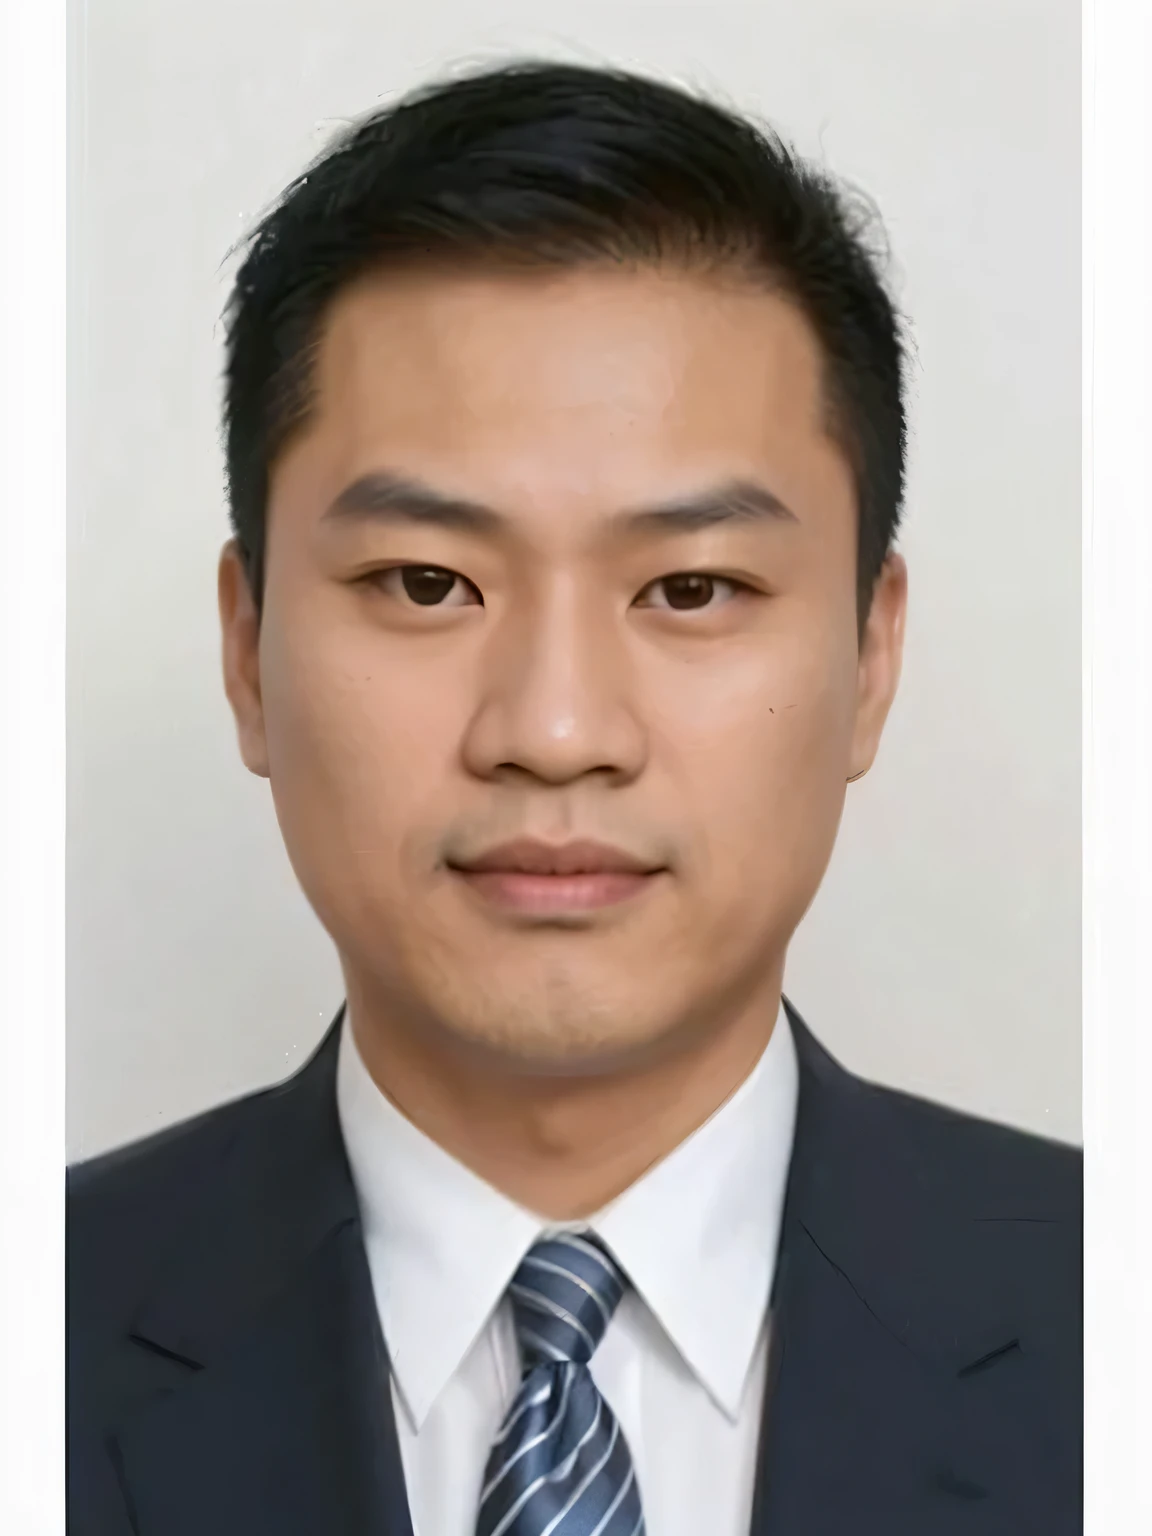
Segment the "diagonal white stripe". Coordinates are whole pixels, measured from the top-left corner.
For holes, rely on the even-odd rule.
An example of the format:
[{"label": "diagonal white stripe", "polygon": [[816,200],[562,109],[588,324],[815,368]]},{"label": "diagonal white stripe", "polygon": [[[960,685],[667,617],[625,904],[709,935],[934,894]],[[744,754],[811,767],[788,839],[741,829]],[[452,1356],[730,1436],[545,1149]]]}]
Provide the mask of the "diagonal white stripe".
[{"label": "diagonal white stripe", "polygon": [[585,1292],[596,1304],[604,1319],[606,1326],[611,1322],[611,1314],[604,1300],[594,1288],[578,1274],[550,1260],[537,1256],[530,1252],[525,1258],[523,1262],[559,1275],[570,1281]]},{"label": "diagonal white stripe", "polygon": [[585,1341],[591,1354],[596,1349],[596,1342],[581,1321],[560,1304],[549,1297],[522,1284],[514,1282],[508,1287],[512,1293],[540,1306],[577,1332]]},{"label": "diagonal white stripe", "polygon": [[530,1450],[547,1440],[560,1424],[565,1410],[573,1376],[570,1372],[565,1377],[560,1398],[552,1419],[543,1431],[527,1441],[509,1458],[483,1489],[480,1496],[481,1506],[489,1495],[499,1484],[515,1464]]},{"label": "diagonal white stripe", "polygon": [[622,1288],[623,1282],[619,1271],[604,1251],[577,1234],[564,1232],[554,1234],[548,1241],[571,1247],[596,1260],[615,1285]]},{"label": "diagonal white stripe", "polygon": [[546,1401],[552,1390],[551,1383],[548,1383],[534,1395],[523,1402],[513,1413],[495,1439],[494,1445],[499,1445],[506,1439],[520,1419],[529,1409]]},{"label": "diagonal white stripe", "polygon": [[588,1473],[572,1494],[563,1509],[544,1527],[538,1536],[549,1536],[572,1509],[608,1461],[617,1438],[619,1430],[618,1422],[614,1422],[607,1448],[600,1460]]},{"label": "diagonal white stripe", "polygon": [[548,1355],[556,1362],[572,1364],[568,1356],[558,1349],[552,1343],[528,1328],[522,1327],[517,1331],[521,1341],[528,1341]]},{"label": "diagonal white stripe", "polygon": [[580,1451],[598,1429],[603,1401],[598,1398],[595,1415],[590,1426],[565,1461],[555,1468],[537,1478],[519,1497],[489,1534],[489,1536],[501,1536],[528,1501],[544,1484],[553,1481],[563,1481],[570,1471]]},{"label": "diagonal white stripe", "polygon": [[624,1481],[609,1507],[589,1536],[600,1536],[614,1513],[621,1503],[634,1481],[635,1475],[634,1466],[630,1466],[627,1477]]}]

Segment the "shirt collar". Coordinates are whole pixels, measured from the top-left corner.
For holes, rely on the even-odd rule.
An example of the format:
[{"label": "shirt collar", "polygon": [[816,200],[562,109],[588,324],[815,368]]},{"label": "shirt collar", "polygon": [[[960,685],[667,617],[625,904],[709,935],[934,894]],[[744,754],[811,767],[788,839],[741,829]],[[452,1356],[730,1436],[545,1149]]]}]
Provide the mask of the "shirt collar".
[{"label": "shirt collar", "polygon": [[774,1273],[799,1090],[799,1068],[789,1023],[782,1007],[775,1028],[753,1072],[706,1122],[589,1223],[605,1240],[693,1373],[729,1418],[736,1417],[765,1316]]},{"label": "shirt collar", "polygon": [[337,1102],[342,1132],[361,1211],[365,1245],[392,1370],[411,1421],[417,1429],[471,1347],[508,1286],[523,1255],[539,1233],[541,1222],[480,1178],[412,1124],[377,1087],[360,1056],[347,1018],[342,1027],[337,1070]]},{"label": "shirt collar", "polygon": [[[725,1413],[735,1418],[759,1335],[772,1283],[795,1120],[799,1075],[795,1048],[783,1005],[768,1045],[750,1076],[703,1125],[596,1216],[570,1226],[593,1228],[605,1241],[688,1366]],[[337,1074],[337,1101],[342,1131],[362,1215],[365,1244],[392,1368],[407,1412],[417,1429],[497,1307],[524,1253],[541,1233],[557,1226],[527,1211],[488,1184],[415,1127],[378,1089],[366,1069],[347,1022],[342,1026]]]}]

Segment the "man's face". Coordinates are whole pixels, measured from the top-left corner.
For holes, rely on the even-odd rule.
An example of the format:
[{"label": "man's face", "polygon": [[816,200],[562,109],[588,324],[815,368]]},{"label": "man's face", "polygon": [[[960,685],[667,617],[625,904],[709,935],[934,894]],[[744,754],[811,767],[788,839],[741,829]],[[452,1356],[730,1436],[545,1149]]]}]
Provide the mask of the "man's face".
[{"label": "man's face", "polygon": [[781,297],[684,273],[590,270],[555,274],[389,274],[362,281],[334,304],[316,363],[316,415],[272,468],[263,621],[258,625],[232,549],[220,575],[227,680],[248,767],[269,777],[287,849],[304,890],[339,949],[351,989],[400,1023],[532,1070],[598,1070],[650,1054],[776,994],[786,947],[828,864],[849,774],[869,765],[897,681],[903,608],[903,565],[889,562],[862,647],[857,644],[855,495],[848,463],[824,427],[817,344],[803,318]]}]

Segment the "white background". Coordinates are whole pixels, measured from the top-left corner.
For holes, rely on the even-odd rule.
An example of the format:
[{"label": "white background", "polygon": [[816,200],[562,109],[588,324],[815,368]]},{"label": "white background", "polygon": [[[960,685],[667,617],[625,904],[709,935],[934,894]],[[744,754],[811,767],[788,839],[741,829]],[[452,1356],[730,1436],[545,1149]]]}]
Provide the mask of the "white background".
[{"label": "white background", "polygon": [[826,0],[503,4],[436,1],[412,8],[365,0],[105,0],[76,15],[72,125],[68,657],[68,1151],[75,1159],[286,1074],[315,1043],[342,995],[332,949],[298,891],[280,844],[267,786],[242,770],[220,684],[213,568],[226,528],[218,437],[220,316],[234,264],[224,254],[341,120],[453,64],[533,51],[630,65],[696,84],[761,117],[877,199],[895,250],[894,284],[917,337],[907,535],[913,592],[905,681],[877,768],[853,788],[832,872],[793,949],[787,991],[823,1041],[854,1070],[1053,1136],[1076,1140],[1080,1130],[1080,272],[1079,15],[1070,0]]},{"label": "white background", "polygon": [[[1147,1382],[1152,1370],[1150,1170],[1146,1085],[1152,1077],[1152,976],[1146,959],[1152,920],[1152,615],[1152,519],[1149,515],[1152,326],[1147,284],[1152,265],[1152,29],[1145,0],[1096,0],[1084,11],[1084,428],[1085,911],[1083,932],[1086,1182],[1086,1530],[1089,1536],[1140,1536],[1152,1527],[1152,1485],[1147,1476]],[[0,5],[0,197],[10,221],[0,254],[0,714],[6,731],[0,764],[0,1360],[0,1528],[31,1536],[63,1533],[63,1231],[64,547],[65,39],[60,0],[8,0]]]}]

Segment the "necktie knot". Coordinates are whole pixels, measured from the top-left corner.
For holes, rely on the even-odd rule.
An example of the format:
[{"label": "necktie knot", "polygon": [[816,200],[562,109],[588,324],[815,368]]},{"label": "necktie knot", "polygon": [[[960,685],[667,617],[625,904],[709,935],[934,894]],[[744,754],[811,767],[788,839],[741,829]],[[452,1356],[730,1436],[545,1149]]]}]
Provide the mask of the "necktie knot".
[{"label": "necktie knot", "polygon": [[644,1522],[636,1476],[627,1442],[608,1402],[602,1397],[587,1366],[627,1286],[623,1274],[605,1248],[591,1235],[562,1232],[536,1242],[524,1257],[511,1282],[509,1293],[523,1359],[524,1375],[491,1449],[480,1496],[476,1536],[644,1536]]},{"label": "necktie knot", "polygon": [[586,1365],[598,1346],[626,1287],[623,1274],[608,1253],[594,1238],[583,1234],[561,1233],[537,1241],[523,1258],[511,1282],[510,1297],[525,1370],[542,1363],[568,1362]]}]

